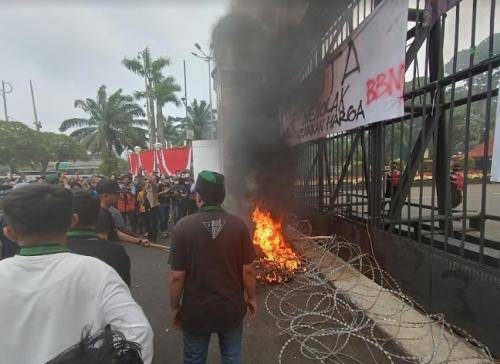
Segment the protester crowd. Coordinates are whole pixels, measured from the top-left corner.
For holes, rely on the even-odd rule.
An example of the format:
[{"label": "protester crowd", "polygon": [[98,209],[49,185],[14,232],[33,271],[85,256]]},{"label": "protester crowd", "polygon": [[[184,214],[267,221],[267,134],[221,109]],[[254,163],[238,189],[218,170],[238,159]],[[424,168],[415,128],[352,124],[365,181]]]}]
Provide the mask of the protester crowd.
[{"label": "protester crowd", "polygon": [[[29,184],[57,184],[73,191],[80,190],[85,190],[97,196],[99,183],[104,180],[111,182],[116,182],[119,188],[119,197],[118,202],[107,207],[112,216],[113,222],[118,230],[128,230],[128,232],[153,242],[157,242],[159,232],[164,238],[168,236],[169,227],[173,225],[183,217],[197,211],[194,198],[193,181],[189,171],[179,171],[172,176],[162,176],[155,172],[149,176],[145,170],[135,177],[130,174],[118,176],[113,175],[108,178],[96,175],[90,177],[68,176],[61,172],[40,177]],[[22,178],[0,179],[0,197],[11,189],[26,185]],[[106,229],[101,223],[99,229]]]},{"label": "protester crowd", "polygon": [[122,242],[148,247],[171,232],[171,273],[170,294],[173,325],[182,329],[184,345],[184,363],[206,363],[210,334],[218,333],[223,363],[241,363],[242,320],[247,313],[252,317],[256,314],[254,253],[247,227],[239,218],[224,211],[221,205],[225,196],[224,177],[214,172],[201,172],[195,185],[188,172],[169,177],[142,171],[138,176],[125,175],[106,178],[101,176],[69,178],[63,174],[51,174],[28,184],[20,180],[7,180],[0,182],[0,329],[3,339],[0,343],[0,363],[51,363],[151,363],[154,354],[152,329],[142,310],[130,293],[131,275],[131,262]]}]

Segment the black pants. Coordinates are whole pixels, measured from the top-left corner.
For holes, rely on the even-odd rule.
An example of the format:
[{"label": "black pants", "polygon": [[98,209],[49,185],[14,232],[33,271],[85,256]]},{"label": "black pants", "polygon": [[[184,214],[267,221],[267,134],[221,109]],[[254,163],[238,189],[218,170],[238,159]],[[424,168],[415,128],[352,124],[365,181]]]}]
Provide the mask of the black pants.
[{"label": "black pants", "polygon": [[150,219],[149,212],[140,212],[138,218],[138,233],[142,235],[143,234],[147,231],[149,235],[150,225]]},{"label": "black pants", "polygon": [[153,242],[157,241],[157,236],[158,228],[161,222],[160,219],[161,216],[160,211],[160,206],[158,205],[156,206],[151,208],[149,212],[149,226],[148,235],[149,233],[148,239]]},{"label": "black pants", "polygon": [[160,220],[161,230],[163,232],[167,232],[169,227],[170,211],[170,202],[166,203],[162,203],[161,215],[161,222]]},{"label": "black pants", "polygon": [[173,212],[174,224],[176,224],[184,215],[183,206],[184,208],[182,200],[178,199],[177,199],[173,201]]}]

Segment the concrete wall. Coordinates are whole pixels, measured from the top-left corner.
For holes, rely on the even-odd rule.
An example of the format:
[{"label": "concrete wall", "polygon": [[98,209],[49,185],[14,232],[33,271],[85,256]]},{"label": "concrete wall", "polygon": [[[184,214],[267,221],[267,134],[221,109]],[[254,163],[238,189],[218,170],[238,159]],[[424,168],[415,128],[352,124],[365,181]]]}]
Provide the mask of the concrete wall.
[{"label": "concrete wall", "polygon": [[220,154],[219,140],[199,140],[197,141],[193,141],[192,149],[193,157],[193,164],[194,176],[196,177],[198,173],[204,170],[210,170],[216,172],[223,173],[222,166],[222,160]]}]

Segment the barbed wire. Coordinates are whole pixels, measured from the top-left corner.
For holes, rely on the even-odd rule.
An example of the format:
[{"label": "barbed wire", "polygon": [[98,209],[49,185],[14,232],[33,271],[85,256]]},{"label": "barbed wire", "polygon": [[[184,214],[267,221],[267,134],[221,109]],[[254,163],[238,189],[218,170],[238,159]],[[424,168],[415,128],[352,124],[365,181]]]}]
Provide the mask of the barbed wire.
[{"label": "barbed wire", "polygon": [[[286,339],[279,353],[278,363],[289,363],[289,352],[299,352],[303,359],[324,363],[366,363],[366,356],[374,363],[493,363],[489,349],[464,331],[446,322],[442,314],[427,314],[424,309],[402,292],[396,281],[381,268],[373,256],[362,252],[360,247],[338,236],[327,236],[311,237],[312,229],[309,221],[292,218],[288,217],[287,238],[312,242],[317,258],[314,262],[302,259],[303,271],[295,275],[292,281],[276,285],[267,285],[268,292],[265,301],[266,310],[274,318],[281,333]],[[402,343],[417,345],[425,340],[427,352],[419,356],[411,355],[404,351]],[[385,303],[388,293],[400,301],[396,306]],[[346,272],[352,272],[353,268],[363,273],[344,279]],[[377,283],[375,291],[371,285],[369,290],[363,276]],[[340,257],[333,266],[325,261],[334,257]],[[359,347],[360,342],[366,351],[354,350],[349,345]],[[415,310],[420,313],[419,320],[415,320]],[[364,302],[363,308],[359,307],[355,302]],[[467,355],[462,355],[464,348]]]}]

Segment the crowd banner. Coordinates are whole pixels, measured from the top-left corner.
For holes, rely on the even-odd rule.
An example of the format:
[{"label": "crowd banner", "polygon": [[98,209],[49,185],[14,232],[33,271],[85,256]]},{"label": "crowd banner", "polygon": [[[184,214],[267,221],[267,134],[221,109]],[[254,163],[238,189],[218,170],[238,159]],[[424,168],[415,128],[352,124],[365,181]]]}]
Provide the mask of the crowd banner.
[{"label": "crowd banner", "polygon": [[141,167],[149,173],[155,171],[165,175],[173,175],[177,172],[182,172],[191,168],[191,148],[187,147],[178,148],[155,150],[148,150],[137,153],[129,153],[129,169],[131,174],[135,175],[139,174]]},{"label": "crowd banner", "polygon": [[[493,182],[500,182],[500,104],[499,97],[497,97],[497,104],[495,129],[494,133],[493,150],[491,168],[491,176],[490,180]],[[499,84],[499,91],[500,89],[500,82]]]},{"label": "crowd banner", "polygon": [[280,111],[280,116],[282,131],[290,144],[297,144],[356,128],[371,123],[404,116],[403,92],[405,79],[405,53],[407,29],[408,0],[385,0],[374,11],[351,35],[344,44],[323,60],[322,77],[323,84],[322,91],[316,99],[304,101],[308,97],[296,97],[299,92],[290,94]]}]

